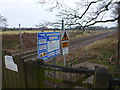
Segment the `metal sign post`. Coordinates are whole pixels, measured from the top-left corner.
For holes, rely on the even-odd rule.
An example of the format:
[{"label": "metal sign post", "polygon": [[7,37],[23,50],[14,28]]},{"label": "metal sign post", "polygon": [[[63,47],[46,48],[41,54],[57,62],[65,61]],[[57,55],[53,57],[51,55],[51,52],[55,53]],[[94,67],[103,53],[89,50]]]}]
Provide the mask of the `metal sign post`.
[{"label": "metal sign post", "polygon": [[[62,20],[62,31],[65,31],[64,26],[64,20]],[[64,61],[64,66],[66,66],[66,59],[65,55],[63,55]]]},{"label": "metal sign post", "polygon": [[68,43],[69,45],[68,41],[69,43],[68,33],[69,32],[65,31],[64,26],[64,21],[62,19],[62,31],[61,44],[62,52],[64,60],[64,66],[66,66],[66,55],[68,52]]},{"label": "metal sign post", "polygon": [[64,60],[64,66],[66,66],[66,59],[65,55],[63,56]]},{"label": "metal sign post", "polygon": [[64,66],[66,66],[66,55],[68,52],[68,48],[69,42],[68,35],[66,31],[63,31],[62,34],[63,34],[62,39],[61,43],[62,42],[61,44],[63,57],[64,59]]},{"label": "metal sign post", "polygon": [[21,29],[21,25],[19,23],[19,30],[20,36],[20,40],[21,50],[23,47],[22,36]]}]

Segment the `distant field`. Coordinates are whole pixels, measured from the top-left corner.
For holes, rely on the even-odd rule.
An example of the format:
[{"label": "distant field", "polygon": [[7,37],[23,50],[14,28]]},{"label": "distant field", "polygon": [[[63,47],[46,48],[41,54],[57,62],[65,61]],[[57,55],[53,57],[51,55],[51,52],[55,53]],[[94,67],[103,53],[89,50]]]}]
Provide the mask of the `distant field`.
[{"label": "distant field", "polygon": [[[18,34],[21,32],[18,31],[0,31],[0,35],[11,35]],[[37,33],[42,31],[40,30],[23,30],[25,31],[20,31],[23,33]],[[95,30],[97,31],[89,30],[84,32],[89,32],[90,35],[90,32],[94,33],[98,33],[105,32],[107,31]],[[68,32],[73,32],[73,33],[77,32],[77,33],[82,31],[80,30],[81,31],[71,30]],[[46,30],[43,32],[53,32],[53,30]],[[61,32],[59,30],[55,30],[55,32]]]},{"label": "distant field", "polygon": [[[21,32],[17,31],[0,31],[0,36],[1,34],[3,35],[10,34],[8,35],[12,34],[11,35],[15,34],[19,34]],[[41,32],[41,30],[37,31],[39,30],[33,30],[29,31],[31,30],[27,31],[29,30],[20,31],[23,33],[36,33]],[[45,32],[53,32],[53,30],[45,30]],[[56,31],[58,31],[57,29]]]},{"label": "distant field", "polygon": [[[10,49],[15,50],[20,49],[20,40],[19,31],[2,31],[4,32],[0,32],[2,35],[2,45],[3,47],[1,48],[6,49]],[[29,48],[38,46],[37,45],[37,33],[42,31],[36,31],[38,30],[34,31],[22,31],[22,36],[24,47],[25,48]],[[76,31],[70,30],[69,33],[69,40],[71,40],[71,41],[76,39],[84,37],[93,35],[103,33],[107,31],[86,31],[82,33],[80,32],[82,31]],[[53,32],[53,30],[50,31],[50,30],[44,32]],[[57,29],[56,32],[58,31]]]}]

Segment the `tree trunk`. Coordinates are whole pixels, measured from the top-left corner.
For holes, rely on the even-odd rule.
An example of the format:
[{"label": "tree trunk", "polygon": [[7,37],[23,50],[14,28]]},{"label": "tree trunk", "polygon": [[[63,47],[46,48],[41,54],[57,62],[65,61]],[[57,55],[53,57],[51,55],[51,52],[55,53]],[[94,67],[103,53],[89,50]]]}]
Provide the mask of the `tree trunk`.
[{"label": "tree trunk", "polygon": [[116,71],[119,77],[120,77],[120,4],[118,4],[118,16],[119,14],[118,23],[118,58],[116,64]]}]

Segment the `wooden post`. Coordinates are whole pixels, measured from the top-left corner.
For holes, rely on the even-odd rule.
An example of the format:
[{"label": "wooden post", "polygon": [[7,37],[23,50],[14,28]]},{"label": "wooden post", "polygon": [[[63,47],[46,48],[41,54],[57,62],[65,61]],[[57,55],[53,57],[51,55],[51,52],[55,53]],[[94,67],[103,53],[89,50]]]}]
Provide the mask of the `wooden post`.
[{"label": "wooden post", "polygon": [[21,88],[26,88],[26,75],[25,68],[24,59],[20,57],[23,57],[21,55],[19,56],[14,56],[14,60],[18,67],[18,73],[16,73],[13,77],[14,80],[14,77],[18,77],[17,78],[15,82],[16,83],[17,81],[18,86],[16,87]]},{"label": "wooden post", "polygon": [[7,68],[6,69],[5,62],[5,55],[7,55],[11,56],[11,53],[7,51],[3,51],[2,62],[3,67],[2,65],[3,72],[2,75],[3,76],[2,81],[3,82],[2,87],[5,88],[43,88],[44,86],[44,69],[39,66],[43,64],[43,61],[39,59],[40,60],[32,60],[24,61],[24,58],[20,58],[23,56],[14,56],[13,59],[14,63],[16,64],[18,68],[18,72],[11,70]]},{"label": "wooden post", "polygon": [[7,68],[6,69],[5,62],[5,55],[7,55],[11,56],[11,53],[8,51],[3,51],[2,63],[3,67],[2,65],[3,69],[2,67],[3,72],[2,75],[3,75],[3,79],[1,80],[3,80],[3,84],[2,87],[5,88],[25,88],[26,87],[25,80],[24,63],[24,61],[19,57],[21,56],[14,56],[13,59],[14,63],[17,65],[18,71],[18,72],[11,70]]},{"label": "wooden post", "polygon": [[23,49],[23,45],[22,34],[21,29],[21,25],[19,23],[19,29],[20,37],[20,41],[21,49]]},{"label": "wooden post", "polygon": [[118,4],[118,17],[119,15],[118,22],[118,58],[116,62],[116,72],[119,78],[120,76],[120,4]]},{"label": "wooden post", "polygon": [[[2,58],[0,58],[1,59],[0,62],[0,90],[2,89]],[[0,55],[1,57],[1,52]]]},{"label": "wooden post", "polygon": [[100,67],[95,67],[95,75],[94,86],[95,90],[100,90],[98,89],[102,90],[100,89],[102,88],[106,90],[109,88],[109,81],[111,76],[106,68]]},{"label": "wooden post", "polygon": [[38,88],[45,88],[44,85],[44,77],[45,73],[44,68],[43,68],[39,66],[44,64],[44,61],[40,59],[37,59],[38,70],[39,78],[38,76],[39,84]]},{"label": "wooden post", "polygon": [[[44,76],[44,70],[40,68],[39,68],[39,65],[40,65],[37,60],[29,60],[24,62],[24,67],[23,70],[19,70],[20,73],[21,73],[20,75],[21,75],[21,78],[20,78],[21,80],[18,81],[19,82],[19,81],[23,81],[24,80],[23,85],[25,85],[25,88],[43,88],[43,86],[44,84],[43,81],[44,81],[43,75]],[[23,73],[24,75],[21,75]],[[21,61],[21,60],[18,60]],[[21,72],[24,71],[24,72]],[[41,60],[40,60],[41,61]],[[20,66],[21,67],[21,66]]]},{"label": "wooden post", "polygon": [[3,50],[2,51],[2,88],[6,88],[7,87],[6,80],[7,78],[6,73],[5,70],[6,72],[5,65],[5,57],[6,53],[8,55],[10,55],[10,53],[8,53]]},{"label": "wooden post", "polygon": [[39,72],[37,62],[36,60],[29,60],[25,62],[25,66],[26,78],[26,88],[38,88],[39,86],[39,74],[38,70]]}]

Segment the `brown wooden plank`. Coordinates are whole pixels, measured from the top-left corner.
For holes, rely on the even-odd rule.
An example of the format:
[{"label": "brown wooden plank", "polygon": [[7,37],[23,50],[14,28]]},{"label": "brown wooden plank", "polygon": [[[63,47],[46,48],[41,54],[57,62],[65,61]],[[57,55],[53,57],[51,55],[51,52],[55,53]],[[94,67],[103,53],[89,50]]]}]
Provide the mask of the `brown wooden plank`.
[{"label": "brown wooden plank", "polygon": [[5,61],[4,56],[6,55],[10,55],[11,57],[11,53],[7,51],[4,51],[3,58],[3,73],[4,71],[3,76],[3,83],[4,81],[3,86],[5,88],[25,88],[25,76],[24,67],[24,63],[20,57],[21,56],[15,56],[13,59],[15,64],[17,64],[18,68],[18,72],[10,70],[5,67]]},{"label": "brown wooden plank", "polygon": [[38,69],[38,73],[39,77],[38,75],[39,80],[38,85],[39,87],[37,88],[45,88],[44,85],[44,80],[45,82],[44,78],[45,72],[45,68],[40,67],[40,65],[44,64],[44,61],[39,59],[37,61]]},{"label": "brown wooden plank", "polygon": [[9,87],[10,88],[9,73],[10,72],[6,69],[5,64],[5,55],[10,55],[10,52],[4,51],[3,52],[3,57],[2,55],[3,59],[2,62],[3,60],[3,79],[4,80],[3,83],[4,81],[3,86],[5,88]]},{"label": "brown wooden plank", "polygon": [[5,63],[4,56],[5,54],[3,50],[2,52],[2,88],[5,88],[6,87],[6,83],[5,80],[6,82],[5,77]]},{"label": "brown wooden plank", "polygon": [[37,70],[38,70],[37,66],[37,62],[35,61],[30,60],[25,62],[25,66],[26,78],[27,88],[38,88],[38,75]]},{"label": "brown wooden plank", "polygon": [[14,56],[14,62],[17,64],[18,68],[18,73],[16,73],[17,79],[17,83],[18,85],[17,84],[18,88],[25,88],[26,86],[25,75],[24,64],[24,60],[20,57],[22,56]]}]

